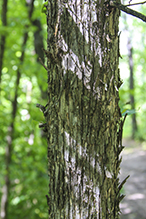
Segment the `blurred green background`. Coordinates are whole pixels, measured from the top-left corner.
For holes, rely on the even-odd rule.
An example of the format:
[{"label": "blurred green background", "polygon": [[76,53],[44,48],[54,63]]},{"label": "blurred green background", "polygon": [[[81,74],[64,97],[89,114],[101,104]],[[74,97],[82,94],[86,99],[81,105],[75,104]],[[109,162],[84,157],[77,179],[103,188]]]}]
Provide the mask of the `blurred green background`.
[{"label": "blurred green background", "polygon": [[[44,121],[43,115],[36,106],[37,102],[43,105],[47,104],[47,72],[37,58],[41,57],[42,63],[45,63],[42,48],[46,48],[47,33],[46,18],[45,14],[41,14],[42,0],[34,0],[32,6],[29,0],[4,0],[0,2],[0,13],[2,18],[0,21],[0,42],[1,46],[0,55],[0,151],[0,164],[1,168],[0,181],[0,201],[2,205],[3,195],[4,190],[8,198],[8,203],[7,214],[9,219],[25,218],[33,219],[46,218],[48,217],[46,196],[48,189],[47,158],[47,143],[38,126],[39,123]],[[120,90],[120,106],[122,115],[128,114],[124,127],[124,138],[131,139],[142,142],[146,141],[146,42],[146,30],[145,25],[142,21],[122,13],[120,20],[120,43],[121,51],[120,68],[121,78],[124,80]],[[146,6],[140,5],[135,8],[144,13]],[[5,191],[5,184],[7,181],[8,191]],[[4,8],[7,1],[7,10]],[[3,210],[1,205],[1,215]]]}]

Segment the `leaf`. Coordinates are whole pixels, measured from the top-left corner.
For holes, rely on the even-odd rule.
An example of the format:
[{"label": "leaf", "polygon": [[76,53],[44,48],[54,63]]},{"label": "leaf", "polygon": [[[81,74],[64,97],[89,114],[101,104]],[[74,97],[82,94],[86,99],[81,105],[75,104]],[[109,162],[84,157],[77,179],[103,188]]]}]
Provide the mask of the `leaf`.
[{"label": "leaf", "polygon": [[45,119],[42,112],[34,105],[32,104],[30,109],[30,113],[32,120],[39,122],[45,122]]},{"label": "leaf", "polygon": [[127,114],[127,115],[131,115],[136,113],[136,110],[134,109],[123,109],[121,112],[123,117],[124,116]]}]

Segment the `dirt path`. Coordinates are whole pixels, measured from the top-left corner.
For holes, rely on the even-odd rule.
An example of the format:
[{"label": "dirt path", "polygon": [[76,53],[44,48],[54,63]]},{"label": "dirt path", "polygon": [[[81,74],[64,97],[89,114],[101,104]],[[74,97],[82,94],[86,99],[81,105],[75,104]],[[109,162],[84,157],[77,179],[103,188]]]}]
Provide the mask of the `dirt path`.
[{"label": "dirt path", "polygon": [[145,151],[142,146],[143,145],[139,145],[134,142],[130,141],[123,141],[123,146],[124,144],[125,148],[122,155],[123,157],[121,167],[121,174],[120,179],[122,180],[128,175],[130,175],[130,178],[129,178],[124,186],[124,192],[126,196],[122,202],[121,205],[121,210],[122,212],[121,219],[146,219],[146,142],[145,145]]}]

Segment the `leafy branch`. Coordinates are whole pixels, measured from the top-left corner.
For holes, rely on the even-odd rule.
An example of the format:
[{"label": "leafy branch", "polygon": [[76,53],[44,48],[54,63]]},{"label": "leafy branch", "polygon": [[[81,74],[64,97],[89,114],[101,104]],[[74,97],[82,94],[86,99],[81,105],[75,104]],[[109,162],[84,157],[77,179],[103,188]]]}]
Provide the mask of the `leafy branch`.
[{"label": "leafy branch", "polygon": [[[110,5],[111,7],[115,7],[122,11],[124,11],[124,12],[140,19],[145,22],[146,22],[146,16],[134,10],[129,8],[125,5],[123,5],[115,1],[110,1]],[[144,4],[146,2],[142,2],[141,4]],[[140,3],[136,3],[136,4],[140,4]],[[129,6],[131,6],[130,4]]]}]

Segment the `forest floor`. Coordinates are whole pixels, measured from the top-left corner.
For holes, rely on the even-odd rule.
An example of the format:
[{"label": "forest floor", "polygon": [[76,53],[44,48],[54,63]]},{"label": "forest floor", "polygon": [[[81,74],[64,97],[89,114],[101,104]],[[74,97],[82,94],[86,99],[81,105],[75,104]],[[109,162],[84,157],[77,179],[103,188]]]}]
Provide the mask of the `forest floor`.
[{"label": "forest floor", "polygon": [[142,144],[129,140],[128,140],[123,139],[123,144],[125,147],[122,153],[122,159],[121,168],[120,181],[124,180],[127,175],[131,175],[130,176],[125,184],[123,189],[123,193],[126,195],[120,205],[122,214],[120,219],[146,219],[146,142]]}]

